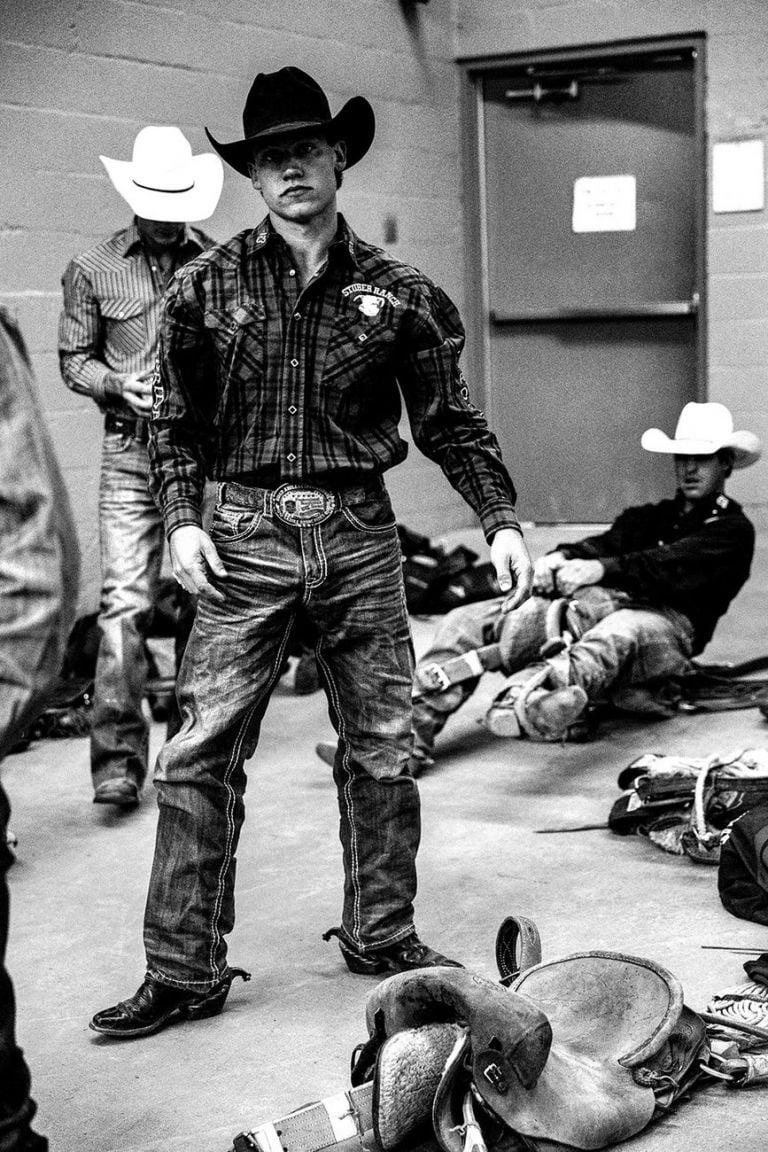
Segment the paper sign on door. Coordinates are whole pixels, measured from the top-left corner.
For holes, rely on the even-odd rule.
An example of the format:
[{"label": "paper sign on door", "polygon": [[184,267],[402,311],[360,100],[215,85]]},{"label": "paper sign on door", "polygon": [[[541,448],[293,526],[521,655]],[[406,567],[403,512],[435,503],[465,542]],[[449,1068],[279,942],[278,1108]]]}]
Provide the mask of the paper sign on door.
[{"label": "paper sign on door", "polygon": [[572,227],[575,233],[622,231],[632,231],[636,229],[636,178],[631,175],[606,176],[577,178],[574,183]]}]

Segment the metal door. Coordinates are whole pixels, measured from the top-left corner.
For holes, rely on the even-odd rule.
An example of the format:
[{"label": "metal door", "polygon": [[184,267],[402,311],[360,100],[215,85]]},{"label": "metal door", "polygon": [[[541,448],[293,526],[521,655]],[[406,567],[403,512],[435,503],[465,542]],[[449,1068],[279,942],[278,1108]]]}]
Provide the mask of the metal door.
[{"label": "metal door", "polygon": [[486,326],[485,339],[489,415],[520,493],[521,518],[542,522],[599,522],[612,519],[621,507],[668,494],[672,477],[664,462],[641,451],[638,440],[646,426],[673,427],[683,403],[698,396],[703,365],[700,324],[703,166],[695,45],[676,46],[585,57],[545,59],[492,70],[479,77],[479,115]]}]

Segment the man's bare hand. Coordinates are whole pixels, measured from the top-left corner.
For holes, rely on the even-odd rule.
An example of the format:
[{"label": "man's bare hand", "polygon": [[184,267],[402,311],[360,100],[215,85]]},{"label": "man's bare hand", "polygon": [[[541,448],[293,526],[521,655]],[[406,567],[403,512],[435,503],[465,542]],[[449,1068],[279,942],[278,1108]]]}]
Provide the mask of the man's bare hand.
[{"label": "man's bare hand", "polygon": [[502,612],[505,614],[520,606],[531,594],[533,578],[533,565],[523,538],[519,532],[513,529],[501,529],[494,535],[490,548],[491,561],[494,566],[499,587],[503,593],[510,593],[502,604]]},{"label": "man's bare hand", "polygon": [[133,411],[139,416],[146,416],[152,408],[152,397],[151,372],[132,373],[122,378],[121,383],[121,393],[122,397]]},{"label": "man's bare hand", "polygon": [[173,532],[169,540],[169,552],[174,575],[179,584],[192,594],[201,595],[223,603],[226,596],[208,580],[209,573],[224,579],[228,574],[210,537],[199,527],[192,525],[183,525]]},{"label": "man's bare hand", "polygon": [[570,596],[577,588],[587,585],[599,584],[605,575],[605,570],[600,560],[590,559],[574,559],[565,561],[557,570],[557,591],[563,595]]},{"label": "man's bare hand", "polygon": [[556,581],[558,571],[566,559],[561,552],[556,551],[544,555],[536,560],[534,567],[534,577],[533,586],[534,592],[544,595],[553,595],[557,589]]}]

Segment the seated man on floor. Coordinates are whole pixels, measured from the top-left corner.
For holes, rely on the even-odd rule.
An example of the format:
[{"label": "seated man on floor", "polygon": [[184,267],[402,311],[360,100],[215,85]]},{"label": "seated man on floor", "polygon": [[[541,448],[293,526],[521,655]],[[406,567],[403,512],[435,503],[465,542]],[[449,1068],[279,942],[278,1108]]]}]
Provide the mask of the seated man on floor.
[{"label": "seated man on floor", "polygon": [[[748,577],[754,548],[754,528],[738,504],[723,491],[732,469],[750,466],[760,455],[759,439],[749,432],[734,431],[730,411],[719,403],[688,403],[681,413],[673,440],[656,427],[645,432],[640,442],[647,451],[673,455],[677,491],[673,498],[624,510],[606,532],[560,546],[536,562],[534,596],[515,611],[504,615],[500,598],[458,608],[444,618],[430,647],[418,663],[414,696],[414,775],[431,762],[435,737],[476,687],[485,666],[478,660],[452,683],[439,672],[450,660],[495,644],[495,666],[508,675],[538,663],[538,672],[525,680],[525,686],[490,710],[489,727],[499,735],[524,734],[539,740],[563,740],[591,701],[627,698],[629,687],[691,672],[690,658],[700,654],[712,636],[717,622]],[[542,662],[555,598],[567,598],[567,622],[576,639],[561,652]]]}]

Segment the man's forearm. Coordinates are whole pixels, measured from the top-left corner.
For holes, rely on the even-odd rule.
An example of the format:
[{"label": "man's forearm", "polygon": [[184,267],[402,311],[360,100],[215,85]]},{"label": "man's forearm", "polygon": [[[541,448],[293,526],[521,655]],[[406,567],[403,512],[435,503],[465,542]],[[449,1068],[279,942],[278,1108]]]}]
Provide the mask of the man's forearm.
[{"label": "man's forearm", "polygon": [[102,361],[98,360],[95,356],[83,353],[75,353],[60,355],[61,374],[65,384],[73,392],[87,396],[100,405],[107,405],[120,399],[121,393],[121,376]]},{"label": "man's forearm", "polygon": [[158,426],[150,422],[149,457],[150,461],[149,490],[163,518],[167,539],[177,528],[187,525],[202,526],[202,506],[205,477],[204,463],[200,454],[181,441],[177,431],[164,425]]}]

